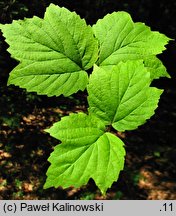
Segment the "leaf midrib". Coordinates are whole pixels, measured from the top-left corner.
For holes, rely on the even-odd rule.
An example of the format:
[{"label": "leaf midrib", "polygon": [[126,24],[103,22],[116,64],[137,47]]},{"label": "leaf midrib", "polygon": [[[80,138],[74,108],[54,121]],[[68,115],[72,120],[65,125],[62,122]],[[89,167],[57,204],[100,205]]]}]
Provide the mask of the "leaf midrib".
[{"label": "leaf midrib", "polygon": [[[127,91],[129,91],[130,86],[134,76],[136,75],[136,71],[135,74],[134,72],[130,78],[129,77],[129,82],[122,96],[121,95],[121,99],[119,94],[119,98],[118,96],[119,99],[116,110],[115,109],[115,113],[112,121],[111,122],[112,125],[114,123],[119,121],[119,118],[118,121],[116,121],[116,118],[118,114],[118,112],[120,105],[121,105],[128,101],[128,100],[123,101],[123,99],[127,93]],[[147,82],[146,85],[142,86],[144,87],[140,89],[139,90],[136,94],[131,97],[130,98],[130,99],[134,97],[146,88]],[[118,84],[118,91],[120,94],[119,87],[120,81]],[[126,117],[122,117],[120,120],[124,118]],[[134,110],[138,108],[139,106],[134,109]],[[128,115],[132,112],[134,111],[131,111]],[[119,79],[118,80],[119,82]]]}]

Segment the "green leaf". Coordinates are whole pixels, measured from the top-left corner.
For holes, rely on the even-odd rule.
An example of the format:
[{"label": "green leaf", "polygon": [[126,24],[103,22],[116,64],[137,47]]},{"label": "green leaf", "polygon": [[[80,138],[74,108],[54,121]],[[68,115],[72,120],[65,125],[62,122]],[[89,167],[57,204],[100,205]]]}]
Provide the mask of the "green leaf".
[{"label": "green leaf", "polygon": [[146,68],[147,66],[147,69],[150,73],[151,80],[160,78],[161,77],[165,77],[170,78],[170,75],[168,74],[166,69],[162,62],[156,57],[154,56],[149,58],[144,59],[144,64]]},{"label": "green leaf", "polygon": [[125,151],[123,146],[123,142],[119,138],[112,134],[107,132],[105,134],[105,129],[104,125],[100,120],[93,116],[89,116],[80,112],[79,114],[72,114],[69,116],[61,118],[63,119],[59,122],[54,124],[47,132],[49,132],[51,136],[61,140],[62,144],[57,145],[49,158],[49,162],[52,163],[47,172],[47,179],[44,188],[63,186],[61,187],[65,188],[70,186],[79,187],[86,184],[90,178],[94,179],[95,183],[100,189],[103,194],[105,193],[107,189],[111,186],[114,181],[117,181],[119,173],[123,168],[124,164]]},{"label": "green leaf", "polygon": [[142,60],[136,61],[128,61],[124,63],[122,62],[115,66],[109,71],[96,66],[90,78],[88,87],[88,92],[89,114],[96,114],[97,117],[104,121],[106,125],[112,125],[115,129],[119,131],[132,130],[145,123],[145,121],[151,117],[154,113],[154,111],[157,107],[158,101],[162,92],[162,91],[155,88],[149,87],[150,83],[151,83],[150,74],[144,66]]},{"label": "green leaf", "polygon": [[97,64],[105,67],[115,65],[121,61],[142,59],[148,56],[155,55],[160,53],[164,50],[166,45],[170,39],[164,35],[159,33],[155,31],[151,31],[149,27],[148,27],[142,23],[134,23],[131,18],[129,14],[125,12],[116,12],[107,15],[102,19],[97,21],[93,28],[95,35],[99,41],[100,50],[99,57]]},{"label": "green leaf", "polygon": [[97,41],[94,37],[92,28],[86,24],[85,20],[81,19],[75,12],[71,12],[65,8],[61,8],[52,4],[47,9],[43,20],[41,18],[35,17],[23,20],[13,21],[13,23],[1,26],[2,31],[6,41],[10,46],[8,50],[11,54],[13,58],[17,59],[21,63],[10,73],[9,84],[17,85],[30,91],[35,91],[39,94],[45,94],[50,96],[63,94],[67,96],[79,90],[84,90],[88,80],[88,76],[85,70],[91,68],[97,59],[98,55],[98,46]]}]

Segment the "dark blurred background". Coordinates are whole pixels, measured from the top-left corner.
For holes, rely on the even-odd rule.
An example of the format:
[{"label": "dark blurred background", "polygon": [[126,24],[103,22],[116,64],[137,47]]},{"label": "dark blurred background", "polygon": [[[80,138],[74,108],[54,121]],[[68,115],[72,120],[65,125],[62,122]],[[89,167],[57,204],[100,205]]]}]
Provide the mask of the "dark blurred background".
[{"label": "dark blurred background", "polygon": [[[170,79],[163,78],[154,82],[153,85],[165,90],[161,98],[156,114],[145,125],[141,126],[138,130],[121,134],[126,144],[127,155],[125,169],[121,174],[118,182],[113,184],[112,188],[108,190],[107,196],[102,197],[99,191],[92,180],[87,185],[78,189],[70,188],[64,191],[62,188],[43,190],[42,186],[46,178],[45,173],[49,165],[47,159],[57,141],[51,138],[43,132],[43,129],[51,125],[65,115],[71,112],[86,111],[87,105],[85,92],[79,92],[68,98],[60,97],[47,98],[46,96],[38,96],[34,93],[28,93],[24,90],[17,87],[11,86],[7,87],[7,81],[9,73],[17,64],[16,60],[11,59],[9,54],[6,50],[8,46],[4,41],[2,35],[0,35],[0,199],[176,199],[176,164],[175,160],[176,156],[176,140],[175,136],[176,116],[176,87],[175,83],[176,73],[176,45],[175,41],[171,41],[167,47],[167,50],[159,57],[163,62],[172,78]],[[21,19],[35,15],[41,17],[43,17],[46,8],[51,2],[77,12],[81,17],[86,19],[87,23],[92,25],[100,18],[114,11],[126,11],[130,13],[134,21],[142,22],[151,27],[152,30],[159,31],[174,39],[176,34],[176,24],[175,20],[176,12],[176,0],[133,0],[86,0],[82,1],[58,0],[30,0],[32,1],[24,0],[0,0],[0,24],[10,23],[15,19]]]}]

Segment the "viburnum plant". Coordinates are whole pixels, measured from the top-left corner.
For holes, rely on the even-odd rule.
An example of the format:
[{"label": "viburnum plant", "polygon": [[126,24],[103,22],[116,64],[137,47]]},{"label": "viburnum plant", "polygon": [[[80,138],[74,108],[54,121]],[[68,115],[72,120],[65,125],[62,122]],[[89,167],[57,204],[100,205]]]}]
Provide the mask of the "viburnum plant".
[{"label": "viburnum plant", "polygon": [[[41,95],[54,96],[58,96],[62,94],[68,96],[78,91],[87,89],[89,106],[87,114],[81,112],[72,114],[64,117],[50,128],[45,130],[53,137],[63,142],[56,146],[48,160],[51,164],[47,172],[47,178],[44,188],[63,186],[64,189],[70,186],[79,187],[86,184],[91,177],[104,195],[113,182],[117,180],[120,172],[124,167],[124,162],[125,150],[123,141],[112,132],[112,128],[120,132],[128,130],[133,130],[142,124],[153,115],[158,103],[160,96],[163,91],[154,87],[150,87],[152,81],[161,77],[169,77],[165,67],[156,55],[162,52],[170,39],[164,35],[152,30],[141,22],[134,23],[128,13],[124,12],[115,12],[108,14],[102,19],[98,20],[96,24],[92,26],[86,24],[85,20],[80,18],[75,12],[71,12],[65,8],[51,4],[46,10],[45,14],[43,19],[36,17],[15,21],[10,24],[0,25],[0,28],[9,46],[8,50],[12,57],[20,62],[12,71],[9,76],[8,85],[13,84],[24,88],[30,92],[36,92]],[[92,73],[89,77],[87,71],[92,68]]]}]

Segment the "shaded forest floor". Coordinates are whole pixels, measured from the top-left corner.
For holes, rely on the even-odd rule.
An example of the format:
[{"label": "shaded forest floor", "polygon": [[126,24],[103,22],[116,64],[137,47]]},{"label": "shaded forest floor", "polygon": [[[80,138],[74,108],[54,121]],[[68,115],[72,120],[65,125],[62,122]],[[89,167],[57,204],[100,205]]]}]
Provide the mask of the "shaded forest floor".
[{"label": "shaded forest floor", "polygon": [[62,97],[56,98],[48,98],[44,96],[38,96],[35,94],[28,93],[15,87],[9,87],[1,86],[0,93],[0,190],[0,199],[153,199],[176,199],[176,162],[175,158],[176,154],[176,140],[174,127],[176,120],[176,108],[174,101],[176,97],[176,93],[175,89],[166,89],[160,101],[159,107],[156,112],[155,116],[144,125],[137,130],[120,134],[126,145],[126,149],[127,153],[124,172],[121,172],[119,180],[109,189],[106,196],[102,196],[92,180],[89,181],[88,185],[78,189],[70,188],[64,190],[61,188],[43,190],[43,185],[45,181],[46,177],[45,173],[49,165],[47,159],[58,141],[52,138],[47,134],[43,130],[51,125],[62,117],[72,112],[87,111],[86,93],[78,93],[71,97],[67,98]]}]

